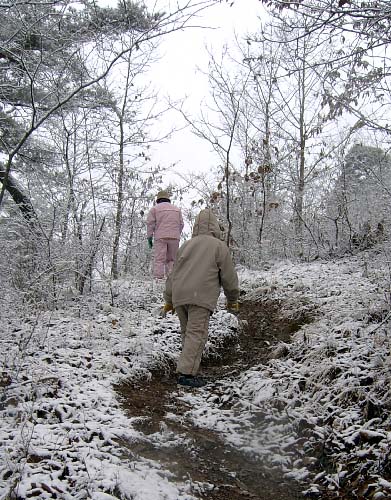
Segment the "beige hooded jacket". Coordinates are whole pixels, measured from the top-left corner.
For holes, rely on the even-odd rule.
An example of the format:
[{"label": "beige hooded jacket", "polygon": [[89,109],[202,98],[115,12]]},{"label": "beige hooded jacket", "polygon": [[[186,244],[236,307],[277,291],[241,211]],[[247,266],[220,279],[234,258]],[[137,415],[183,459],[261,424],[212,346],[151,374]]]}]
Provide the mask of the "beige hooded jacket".
[{"label": "beige hooded jacket", "polygon": [[166,288],[164,294],[165,301],[175,307],[187,304],[195,305],[206,308],[212,311],[215,309],[220,292],[221,285],[228,302],[233,303],[237,302],[239,295],[238,277],[235,269],[226,243],[220,240],[220,229],[217,219],[210,209],[204,209],[198,215],[194,223],[192,238],[186,242],[179,248],[173,270],[166,282]]}]

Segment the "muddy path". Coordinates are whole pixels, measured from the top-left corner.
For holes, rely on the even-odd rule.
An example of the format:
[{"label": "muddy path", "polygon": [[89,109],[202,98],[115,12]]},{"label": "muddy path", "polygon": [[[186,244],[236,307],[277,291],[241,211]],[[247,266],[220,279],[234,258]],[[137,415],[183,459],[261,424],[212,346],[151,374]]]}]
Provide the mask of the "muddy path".
[{"label": "muddy path", "polygon": [[[187,390],[177,387],[174,374],[164,375],[156,373],[149,382],[142,382],[136,385],[125,384],[115,387],[122,405],[128,415],[132,418],[134,427],[146,438],[132,443],[121,443],[124,449],[128,449],[130,458],[141,457],[158,461],[180,481],[189,480],[193,483],[208,483],[211,487],[205,492],[194,492],[195,497],[216,500],[298,500],[305,499],[298,484],[283,477],[281,471],[263,465],[261,461],[254,458],[222,441],[217,433],[197,427],[185,414],[191,409],[180,397]],[[242,302],[240,317],[244,326],[237,343],[225,346],[223,357],[217,360],[210,359],[204,360],[201,366],[202,370],[212,381],[232,377],[249,368],[267,360],[270,354],[270,348],[279,341],[289,342],[292,333],[311,320],[310,314],[303,314],[296,318],[287,320],[280,317],[281,303],[264,300],[264,302]],[[181,436],[180,440],[174,440],[162,447],[160,439],[154,439],[164,431],[168,435]],[[218,391],[218,384],[212,383],[201,390]]]}]

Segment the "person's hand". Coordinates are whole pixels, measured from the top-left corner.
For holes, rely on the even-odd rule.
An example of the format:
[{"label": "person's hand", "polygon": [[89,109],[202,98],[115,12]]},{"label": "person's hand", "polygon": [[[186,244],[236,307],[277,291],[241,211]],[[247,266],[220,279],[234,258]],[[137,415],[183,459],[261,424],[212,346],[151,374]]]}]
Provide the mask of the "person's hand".
[{"label": "person's hand", "polygon": [[152,237],[148,237],[147,241],[148,239],[148,242],[149,248],[152,249],[153,247],[153,237],[151,236]]},{"label": "person's hand", "polygon": [[163,307],[163,311],[166,313],[172,311],[173,314],[175,311],[175,309],[172,304],[168,303],[165,303]]},{"label": "person's hand", "polygon": [[232,313],[238,313],[239,311],[239,303],[237,302],[233,303],[227,303],[227,310]]},{"label": "person's hand", "polygon": [[172,304],[168,303],[165,303],[161,309],[161,316],[164,317],[165,317],[167,313],[171,311],[173,315],[175,313],[175,309]]}]

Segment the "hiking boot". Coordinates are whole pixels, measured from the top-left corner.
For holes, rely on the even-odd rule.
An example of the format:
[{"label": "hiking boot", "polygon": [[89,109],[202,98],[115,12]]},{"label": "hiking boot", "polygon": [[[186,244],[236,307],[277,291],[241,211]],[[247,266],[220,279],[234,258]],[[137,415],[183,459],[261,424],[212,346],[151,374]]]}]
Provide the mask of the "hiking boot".
[{"label": "hiking boot", "polygon": [[188,387],[197,388],[205,386],[207,383],[204,379],[191,375],[189,375],[179,374],[177,380],[177,384]]}]

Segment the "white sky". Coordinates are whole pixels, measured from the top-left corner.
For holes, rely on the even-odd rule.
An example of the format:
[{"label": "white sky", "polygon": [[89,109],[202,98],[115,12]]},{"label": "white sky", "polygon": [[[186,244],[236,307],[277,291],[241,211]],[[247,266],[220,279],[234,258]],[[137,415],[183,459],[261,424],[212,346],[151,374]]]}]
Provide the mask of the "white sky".
[{"label": "white sky", "polygon": [[[161,59],[154,67],[151,74],[153,83],[160,92],[162,98],[168,96],[173,100],[187,98],[184,107],[194,118],[198,115],[202,101],[208,96],[208,87],[207,78],[202,71],[206,72],[208,64],[208,54],[206,48],[213,48],[213,52],[219,57],[224,45],[233,46],[235,32],[240,36],[249,31],[255,31],[260,23],[258,17],[264,12],[261,2],[257,0],[236,0],[232,6],[228,3],[222,2],[205,11],[196,23],[211,29],[193,28],[170,34],[163,42],[160,47]],[[177,133],[164,144],[154,147],[153,162],[165,166],[176,164],[175,170],[185,174],[191,172],[207,171],[215,164],[217,160],[208,143],[196,137],[187,129]],[[173,125],[179,128],[183,123],[181,116],[177,113],[172,113],[165,117],[161,125],[165,129]],[[145,0],[146,6],[152,8],[165,5],[167,1]]]},{"label": "white sky", "polygon": [[[265,11],[260,0],[234,0],[226,2],[216,0],[216,5],[206,9],[190,23],[201,27],[186,29],[169,34],[159,42],[158,52],[160,59],[154,63],[151,70],[146,76],[148,85],[158,94],[162,103],[184,100],[183,108],[194,120],[199,115],[202,102],[208,98],[209,90],[206,72],[208,67],[208,49],[219,59],[224,46],[235,47],[235,36],[240,39],[248,32],[253,32],[260,28],[260,17],[264,17]],[[207,142],[195,136],[188,127],[183,129],[185,123],[179,112],[171,111],[158,122],[152,132],[155,137],[165,136],[171,129],[181,129],[163,143],[155,144],[148,153],[152,160],[152,165],[166,168],[176,165],[163,177],[163,186],[168,187],[170,183],[183,186],[184,182],[176,173],[186,176],[191,173],[206,173],[218,164],[218,158]],[[150,12],[175,12],[179,6],[188,4],[192,0],[140,0],[145,4]],[[99,0],[100,5],[115,5],[118,0]]]}]

